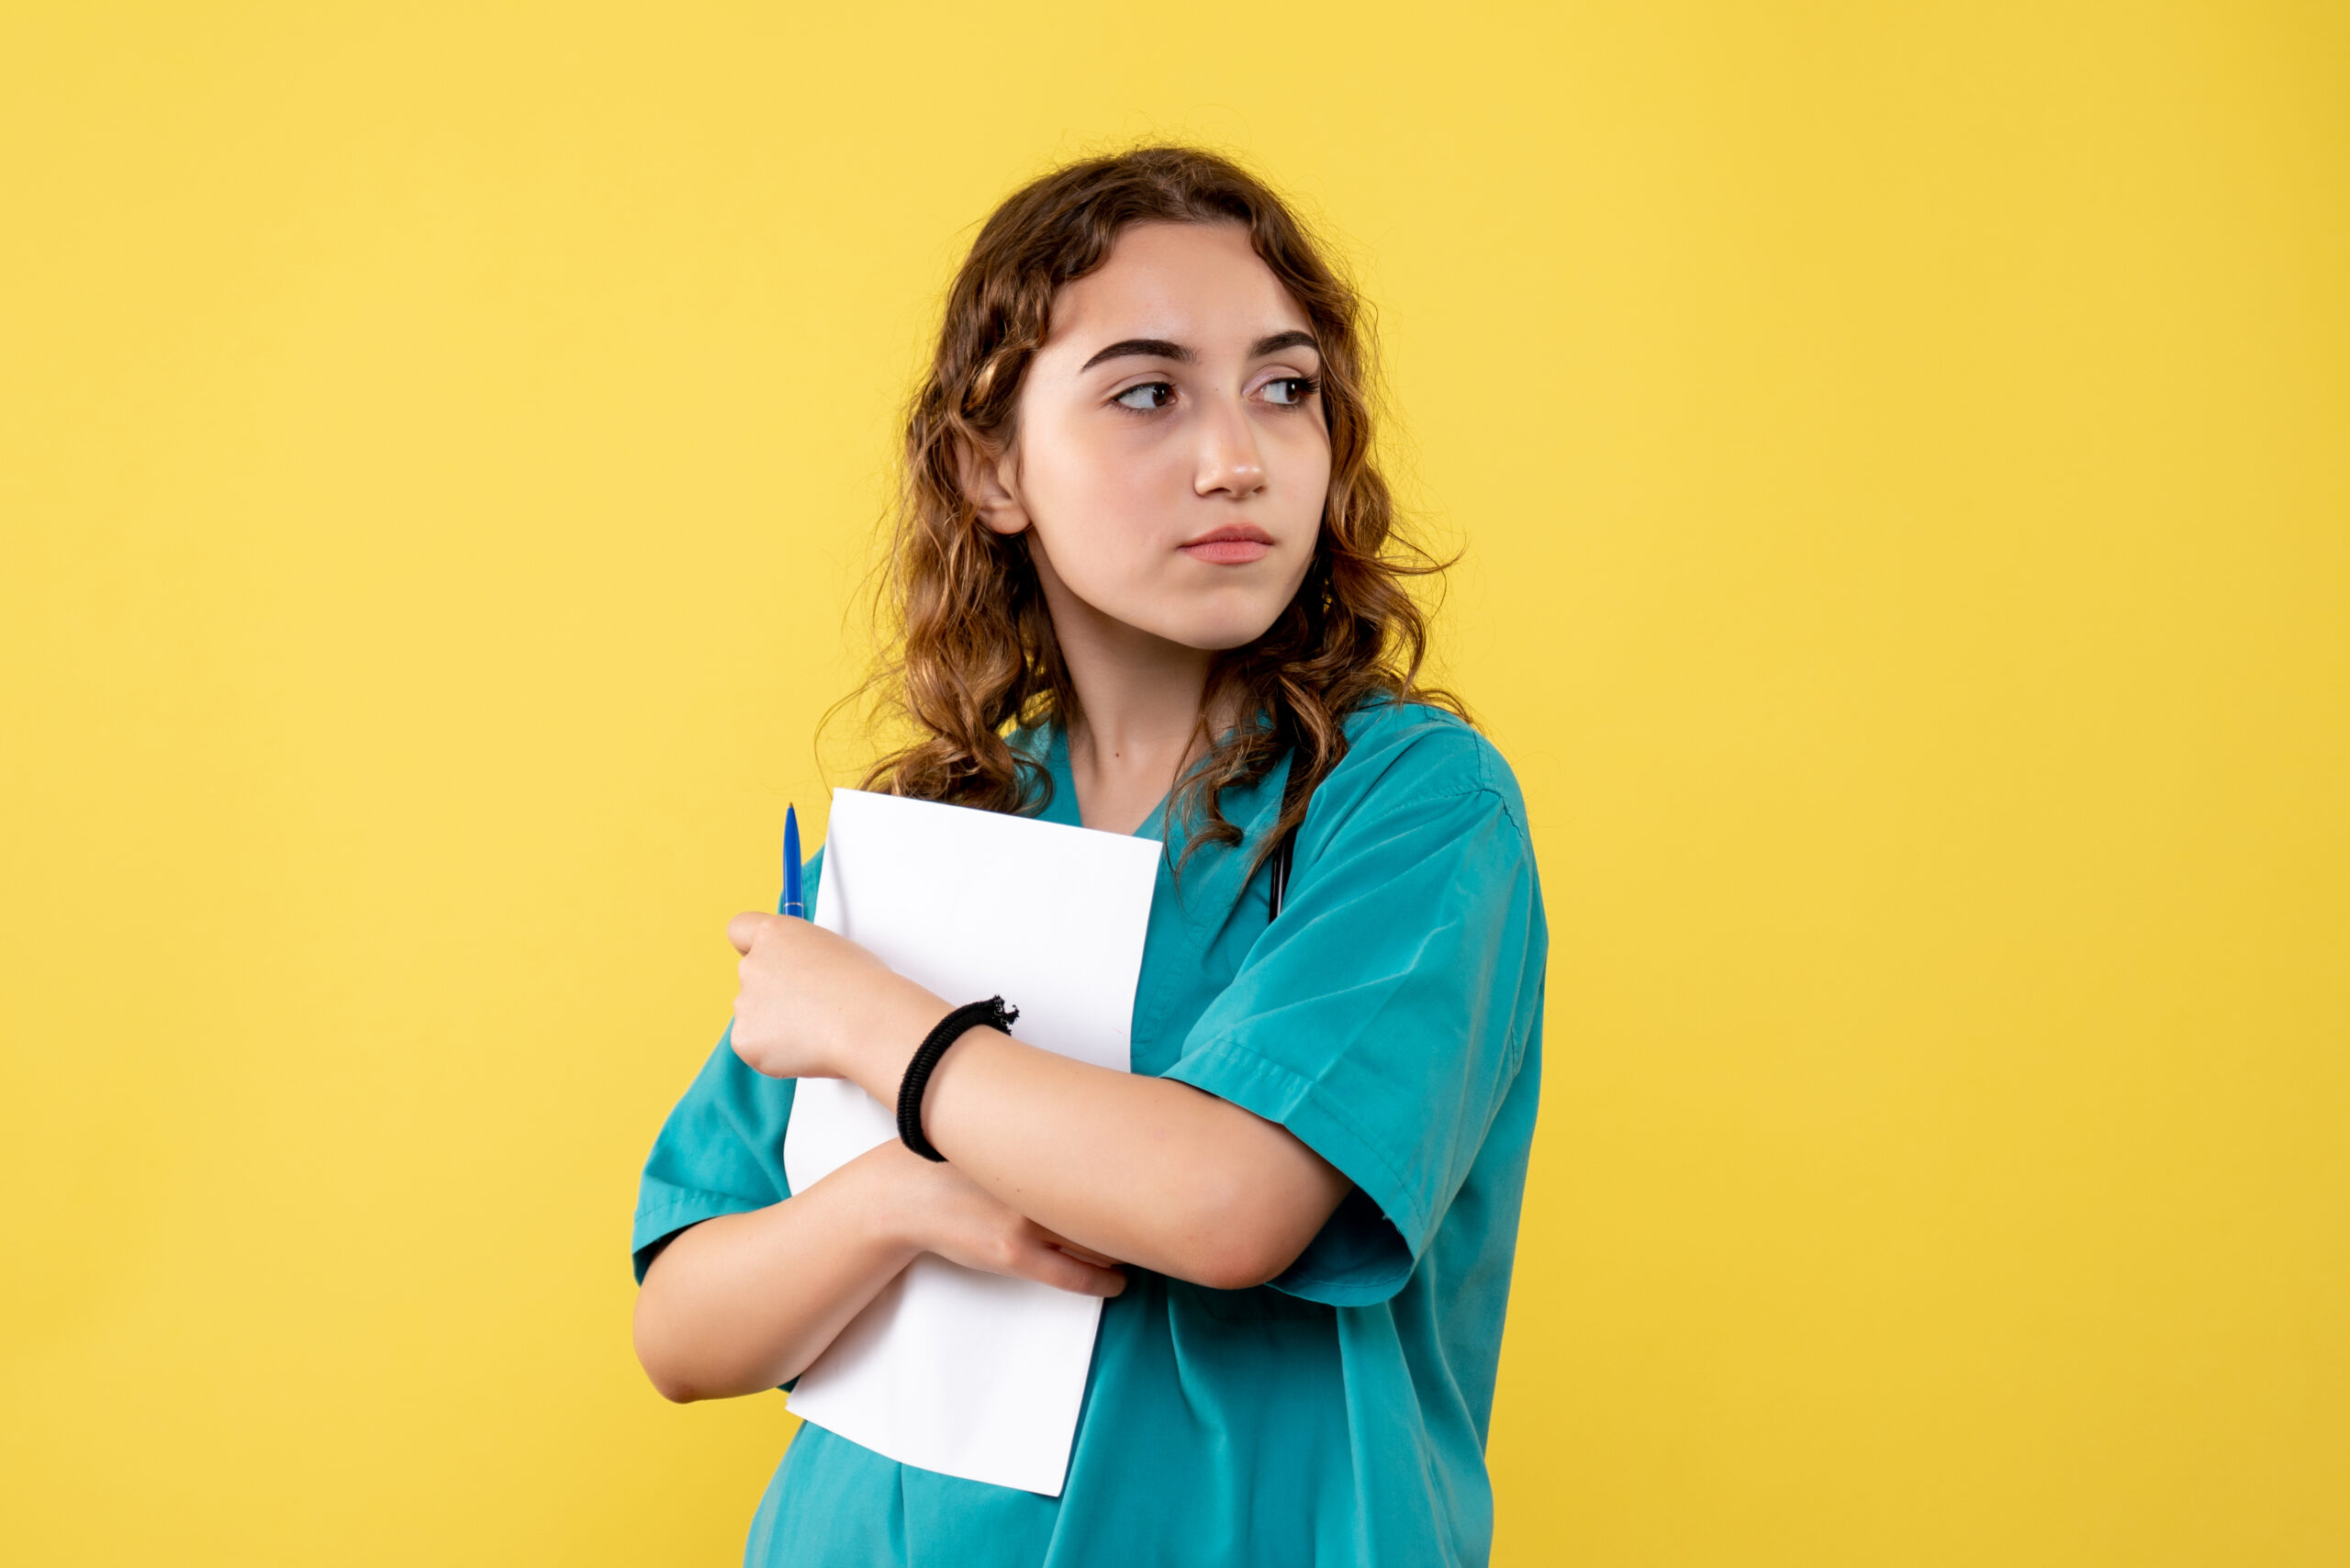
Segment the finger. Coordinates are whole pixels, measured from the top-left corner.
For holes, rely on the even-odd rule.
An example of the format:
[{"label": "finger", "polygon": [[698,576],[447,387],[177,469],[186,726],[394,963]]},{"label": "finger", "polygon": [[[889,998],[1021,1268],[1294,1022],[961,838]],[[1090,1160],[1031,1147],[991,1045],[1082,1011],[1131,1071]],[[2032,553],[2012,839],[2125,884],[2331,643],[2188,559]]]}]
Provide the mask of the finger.
[{"label": "finger", "polygon": [[1117,1266],[1119,1260],[1058,1237],[1048,1237],[1048,1244],[1057,1249],[1097,1267],[1109,1268]]},{"label": "finger", "polygon": [[752,911],[740,913],[731,919],[727,927],[727,938],[739,953],[747,955],[767,925],[781,917],[764,912]]},{"label": "finger", "polygon": [[1121,1294],[1127,1284],[1124,1273],[1116,1269],[1097,1267],[1055,1249],[1042,1248],[1024,1255],[1016,1271],[1023,1276],[1070,1293],[1107,1297]]},{"label": "finger", "polygon": [[[1045,1244],[1088,1257],[1095,1256],[1094,1251],[1068,1237],[1053,1231],[1033,1220],[1025,1220],[1025,1226],[1031,1236]],[[1116,1260],[1104,1258],[1103,1261],[1116,1261]]]}]

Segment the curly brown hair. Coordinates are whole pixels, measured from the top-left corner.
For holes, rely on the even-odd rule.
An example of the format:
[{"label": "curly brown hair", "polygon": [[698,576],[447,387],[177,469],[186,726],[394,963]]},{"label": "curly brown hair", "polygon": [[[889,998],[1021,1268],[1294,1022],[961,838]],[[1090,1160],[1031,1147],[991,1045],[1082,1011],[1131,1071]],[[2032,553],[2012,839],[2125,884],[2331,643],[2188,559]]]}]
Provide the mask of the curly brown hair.
[{"label": "curly brown hair", "polygon": [[[1307,792],[1345,756],[1344,717],[1367,700],[1411,698],[1467,717],[1457,698],[1416,683],[1429,641],[1427,618],[1404,584],[1446,566],[1399,535],[1391,490],[1373,462],[1371,336],[1361,299],[1289,207],[1263,183],[1226,158],[1184,146],[1149,145],[1060,167],[1015,192],[988,218],[952,284],[933,362],[907,415],[902,484],[888,567],[878,595],[886,650],[867,689],[898,711],[915,738],[872,766],[866,789],[1004,812],[1031,810],[1050,797],[1049,775],[1005,738],[1009,727],[1075,722],[1080,711],[1024,542],[986,529],[962,483],[966,454],[997,454],[1011,438],[1026,367],[1046,337],[1058,291],[1103,264],[1124,229],[1143,222],[1241,223],[1256,252],[1308,317],[1323,360],[1321,386],[1333,463],[1314,557],[1293,599],[1261,638],[1217,657],[1202,712],[1204,752],[1177,789],[1175,819],[1190,827],[1190,846],[1242,840],[1220,805],[1223,790],[1263,779],[1287,753],[1296,759],[1270,843],[1303,817]],[[1206,733],[1210,713],[1250,714],[1221,737]]]}]

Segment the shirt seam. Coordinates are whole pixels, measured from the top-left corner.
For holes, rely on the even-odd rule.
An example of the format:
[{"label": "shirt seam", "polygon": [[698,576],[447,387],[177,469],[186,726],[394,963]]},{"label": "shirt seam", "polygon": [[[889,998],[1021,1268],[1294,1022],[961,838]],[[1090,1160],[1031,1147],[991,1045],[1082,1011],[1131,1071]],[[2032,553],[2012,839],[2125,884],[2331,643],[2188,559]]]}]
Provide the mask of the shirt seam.
[{"label": "shirt seam", "polygon": [[[1494,783],[1480,779],[1422,788],[1377,802],[1383,811],[1481,795],[1491,797],[1521,838],[1530,842],[1530,834],[1521,813],[1513,804],[1509,796]],[[1358,808],[1371,804],[1372,797],[1367,794]]]}]

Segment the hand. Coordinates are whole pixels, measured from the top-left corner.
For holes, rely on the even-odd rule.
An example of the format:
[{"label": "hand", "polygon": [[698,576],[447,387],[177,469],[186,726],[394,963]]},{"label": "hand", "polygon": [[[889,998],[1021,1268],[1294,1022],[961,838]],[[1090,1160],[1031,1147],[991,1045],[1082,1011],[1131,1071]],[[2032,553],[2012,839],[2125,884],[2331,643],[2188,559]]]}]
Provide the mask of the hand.
[{"label": "hand", "polygon": [[1065,1291],[1106,1297],[1122,1294],[1127,1282],[1116,1260],[1067,1239],[1020,1215],[953,1166],[926,1160],[892,1142],[859,1157],[858,1163],[874,1162],[885,1186],[886,1223],[910,1246],[968,1268],[1039,1282]]},{"label": "hand", "polygon": [[902,1036],[901,1054],[910,1056],[923,1029],[948,1012],[947,1005],[892,971],[860,946],[805,921],[751,911],[731,920],[727,935],[742,958],[731,1045],[739,1058],[762,1074],[780,1078],[856,1076],[850,1061],[859,1045]]}]

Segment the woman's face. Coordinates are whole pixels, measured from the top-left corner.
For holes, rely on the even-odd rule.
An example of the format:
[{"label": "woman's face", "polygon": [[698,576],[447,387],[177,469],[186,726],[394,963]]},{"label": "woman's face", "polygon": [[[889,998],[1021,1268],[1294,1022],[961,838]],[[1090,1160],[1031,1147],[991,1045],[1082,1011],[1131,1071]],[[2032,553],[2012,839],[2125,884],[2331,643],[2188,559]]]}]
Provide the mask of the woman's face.
[{"label": "woman's face", "polygon": [[1305,315],[1255,252],[1241,225],[1148,223],[1125,230],[1103,266],[1063,289],[1055,303],[1048,339],[1031,362],[1019,400],[1016,440],[1000,460],[985,465],[974,487],[986,524],[1005,534],[1025,532],[1057,623],[1068,638],[1069,616],[1099,617],[1197,651],[1237,648],[1262,635],[1294,595],[1311,561],[1330,476],[1330,445],[1317,382],[1322,365]]}]

